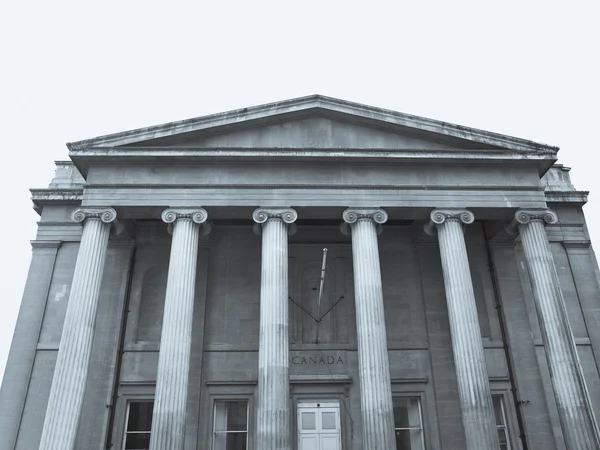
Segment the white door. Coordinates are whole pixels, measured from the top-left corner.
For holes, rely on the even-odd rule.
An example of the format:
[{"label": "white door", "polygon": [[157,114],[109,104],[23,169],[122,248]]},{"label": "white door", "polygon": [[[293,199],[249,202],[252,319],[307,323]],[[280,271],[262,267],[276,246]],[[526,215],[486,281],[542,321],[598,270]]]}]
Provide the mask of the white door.
[{"label": "white door", "polygon": [[298,450],[341,450],[340,406],[338,402],[329,402],[303,402],[298,404],[298,414],[297,418],[298,428]]}]

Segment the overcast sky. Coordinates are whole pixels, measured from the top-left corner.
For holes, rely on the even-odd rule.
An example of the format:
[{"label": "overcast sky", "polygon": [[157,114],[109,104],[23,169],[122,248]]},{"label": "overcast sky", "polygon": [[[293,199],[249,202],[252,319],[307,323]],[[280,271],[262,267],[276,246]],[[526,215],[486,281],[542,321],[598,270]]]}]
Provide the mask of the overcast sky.
[{"label": "overcast sky", "polygon": [[578,189],[593,191],[585,210],[592,237],[600,240],[600,176],[597,170],[600,32],[598,2],[414,2],[285,1],[208,2],[122,1],[85,2],[54,1],[2,2],[0,9],[0,112],[4,168],[0,177],[4,216],[0,223],[4,244],[1,254],[0,375],[4,369],[31,257],[29,240],[34,239],[38,217],[31,208],[29,187],[47,187],[54,171],[54,160],[68,160],[66,142],[243,107],[316,93],[561,146],[559,162],[572,167],[571,176]]}]

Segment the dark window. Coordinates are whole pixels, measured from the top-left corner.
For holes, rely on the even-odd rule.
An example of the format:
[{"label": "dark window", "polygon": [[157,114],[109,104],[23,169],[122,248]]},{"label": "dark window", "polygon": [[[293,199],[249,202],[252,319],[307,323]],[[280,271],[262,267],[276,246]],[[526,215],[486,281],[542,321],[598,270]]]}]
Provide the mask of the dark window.
[{"label": "dark window", "polygon": [[245,400],[215,400],[213,434],[213,450],[247,450],[248,421],[248,402]]},{"label": "dark window", "polygon": [[500,446],[501,450],[509,450],[511,449],[508,432],[505,409],[502,395],[493,395],[493,400],[496,423],[499,438]]},{"label": "dark window", "polygon": [[132,401],[128,403],[125,437],[124,441],[124,450],[149,450],[153,409],[153,401],[148,400],[142,401]]},{"label": "dark window", "polygon": [[420,403],[420,399],[416,397],[393,398],[396,446],[396,450],[424,450],[424,441],[421,410]]}]

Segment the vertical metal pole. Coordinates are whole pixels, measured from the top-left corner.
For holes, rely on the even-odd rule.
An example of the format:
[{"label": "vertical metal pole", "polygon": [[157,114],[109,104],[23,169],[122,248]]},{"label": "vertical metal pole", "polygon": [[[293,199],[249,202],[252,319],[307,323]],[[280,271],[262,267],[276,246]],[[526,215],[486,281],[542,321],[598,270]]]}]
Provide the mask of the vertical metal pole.
[{"label": "vertical metal pole", "polygon": [[316,342],[318,345],[319,337],[319,330],[321,319],[321,303],[323,291],[324,282],[326,267],[327,252],[327,248],[323,249],[322,265],[320,283],[319,294],[318,299],[317,322]]}]

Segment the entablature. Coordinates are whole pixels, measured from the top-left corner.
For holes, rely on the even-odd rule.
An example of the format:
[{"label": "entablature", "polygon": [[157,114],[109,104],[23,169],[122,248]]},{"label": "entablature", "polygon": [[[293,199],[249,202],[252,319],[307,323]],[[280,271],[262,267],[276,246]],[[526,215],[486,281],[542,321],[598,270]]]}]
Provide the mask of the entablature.
[{"label": "entablature", "polygon": [[374,162],[431,165],[441,164],[464,165],[482,164],[507,165],[523,164],[535,166],[539,175],[543,175],[557,160],[557,150],[544,149],[533,152],[515,149],[416,149],[312,148],[264,148],[248,147],[232,148],[156,147],[91,147],[72,149],[69,154],[82,176],[87,177],[91,165],[111,163],[117,164],[128,163],[191,164],[241,162],[250,164],[259,163],[287,162],[291,163],[316,161],[320,162],[353,163]]}]

